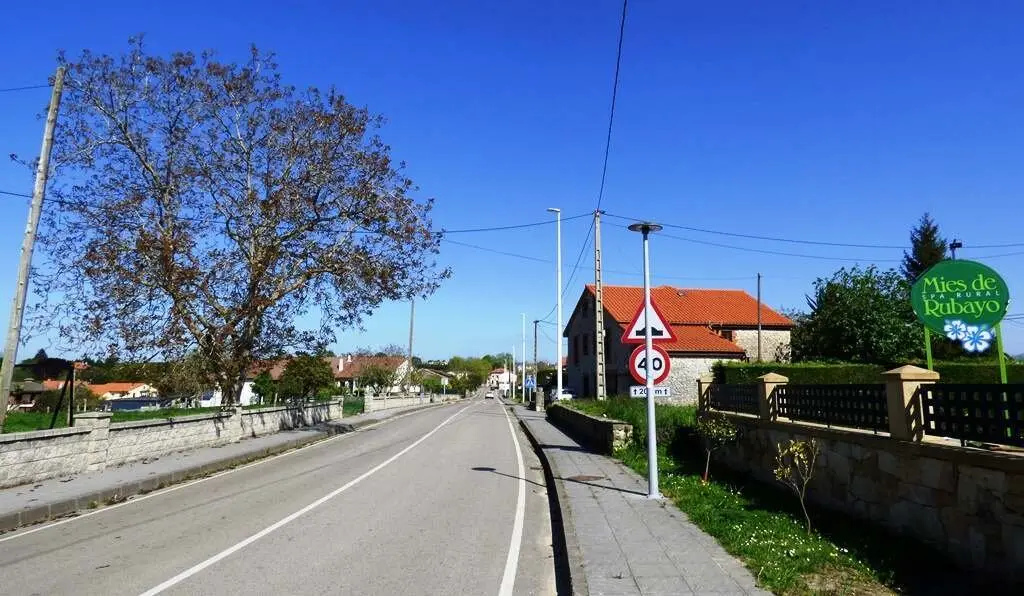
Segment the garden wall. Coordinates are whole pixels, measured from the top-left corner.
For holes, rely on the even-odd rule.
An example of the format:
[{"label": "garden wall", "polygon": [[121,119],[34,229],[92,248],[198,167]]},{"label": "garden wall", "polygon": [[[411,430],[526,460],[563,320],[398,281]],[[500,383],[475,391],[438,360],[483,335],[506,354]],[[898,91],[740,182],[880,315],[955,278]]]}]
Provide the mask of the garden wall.
[{"label": "garden wall", "polygon": [[258,436],[342,418],[343,402],[339,400],[293,407],[243,411],[240,407],[228,412],[110,424],[110,412],[90,412],[77,414],[72,428],[4,434],[0,435],[0,488],[19,485],[56,477],[69,476],[151,457],[158,457],[172,452],[226,444],[239,441],[245,436]]}]

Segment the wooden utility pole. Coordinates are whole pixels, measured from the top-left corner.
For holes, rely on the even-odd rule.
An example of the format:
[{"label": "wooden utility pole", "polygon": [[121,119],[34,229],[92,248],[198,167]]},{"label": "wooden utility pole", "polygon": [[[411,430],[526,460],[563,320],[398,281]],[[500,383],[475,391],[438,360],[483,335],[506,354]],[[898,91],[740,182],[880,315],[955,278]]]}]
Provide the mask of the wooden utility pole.
[{"label": "wooden utility pole", "polygon": [[762,362],[762,331],[761,284],[762,276],[760,272],[757,275],[757,361]]},{"label": "wooden utility pole", "polygon": [[595,237],[595,342],[595,371],[596,375],[595,390],[595,395],[598,400],[603,400],[607,398],[606,390],[605,334],[604,320],[601,243],[600,221],[601,211],[596,209],[594,213]]},{"label": "wooden utility pole", "polygon": [[0,432],[2,432],[10,395],[13,370],[17,356],[17,349],[20,337],[36,233],[43,203],[49,170],[49,163],[54,134],[62,92],[65,71],[63,67],[57,67],[44,132],[41,151],[37,167],[35,183],[31,205],[22,246],[17,279],[11,311],[2,367],[0,367]]}]

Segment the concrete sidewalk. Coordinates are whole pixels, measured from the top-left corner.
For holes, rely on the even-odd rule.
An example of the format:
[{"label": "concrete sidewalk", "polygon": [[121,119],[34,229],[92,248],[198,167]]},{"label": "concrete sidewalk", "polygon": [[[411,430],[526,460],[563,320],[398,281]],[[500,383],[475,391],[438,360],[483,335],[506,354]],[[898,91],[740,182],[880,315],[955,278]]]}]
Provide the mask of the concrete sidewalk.
[{"label": "concrete sidewalk", "polygon": [[646,497],[647,485],[645,480],[616,460],[589,452],[547,421],[544,414],[515,405],[514,411],[545,459],[554,481],[565,533],[565,547],[574,595],[615,595],[758,594],[769,594],[756,587],[754,578],[738,560],[730,555],[712,538],[700,530],[668,500],[651,500]]},{"label": "concrete sidewalk", "polygon": [[409,412],[444,404],[426,404],[378,411],[349,417],[308,428],[280,432],[225,445],[173,453],[159,457],[71,477],[56,478],[0,490],[0,533],[123,500],[138,495],[231,468],[276,454],[308,445],[334,435],[356,431],[360,428]]}]

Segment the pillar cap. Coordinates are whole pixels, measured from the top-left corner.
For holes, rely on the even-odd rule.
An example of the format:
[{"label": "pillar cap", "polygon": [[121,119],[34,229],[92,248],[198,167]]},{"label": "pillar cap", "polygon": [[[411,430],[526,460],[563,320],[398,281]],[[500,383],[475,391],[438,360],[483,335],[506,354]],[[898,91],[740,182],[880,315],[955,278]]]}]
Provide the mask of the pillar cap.
[{"label": "pillar cap", "polygon": [[912,381],[922,381],[937,380],[941,377],[938,372],[911,365],[906,365],[892,370],[887,371],[881,374],[888,379],[896,379]]},{"label": "pillar cap", "polygon": [[770,383],[786,383],[790,380],[786,377],[777,373],[770,372],[766,374],[759,377],[758,378],[760,381]]}]

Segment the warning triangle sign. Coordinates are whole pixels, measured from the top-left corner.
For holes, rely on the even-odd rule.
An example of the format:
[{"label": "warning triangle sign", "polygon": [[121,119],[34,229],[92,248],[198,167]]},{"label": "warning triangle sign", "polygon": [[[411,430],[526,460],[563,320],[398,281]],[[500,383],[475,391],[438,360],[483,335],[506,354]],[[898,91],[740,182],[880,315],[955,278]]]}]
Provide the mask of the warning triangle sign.
[{"label": "warning triangle sign", "polygon": [[645,323],[649,324],[651,328],[652,343],[667,343],[676,341],[677,337],[669,324],[652,299],[651,307],[646,316],[644,306],[642,302],[632,321],[625,329],[621,341],[626,344],[641,344],[645,342]]}]

